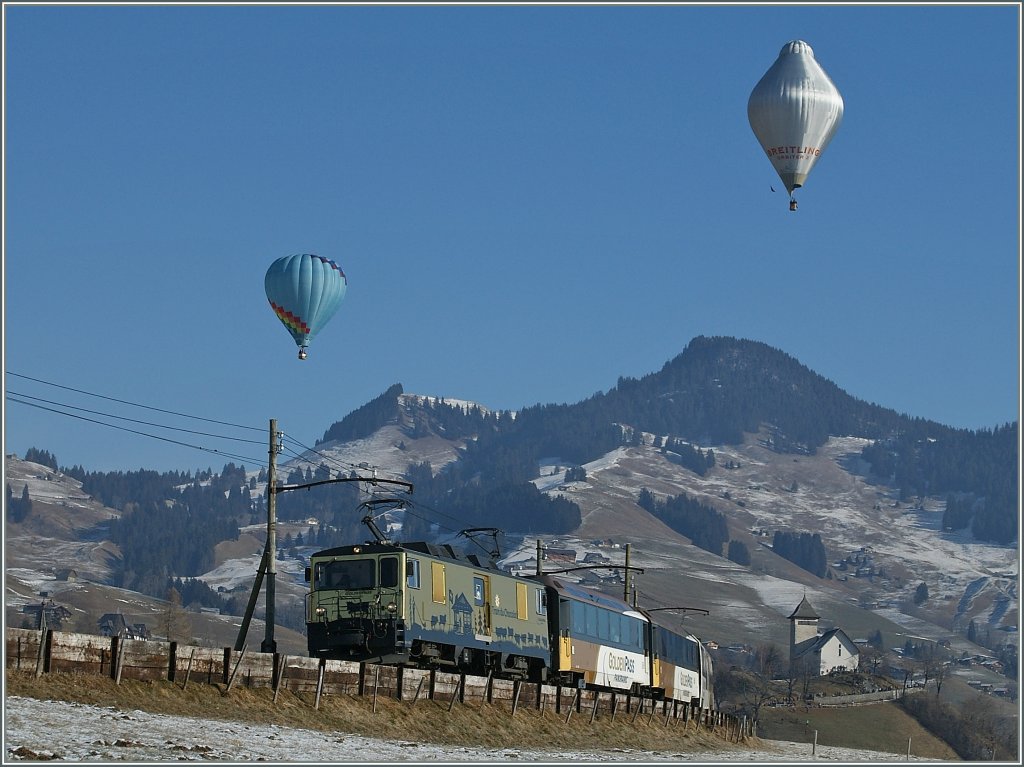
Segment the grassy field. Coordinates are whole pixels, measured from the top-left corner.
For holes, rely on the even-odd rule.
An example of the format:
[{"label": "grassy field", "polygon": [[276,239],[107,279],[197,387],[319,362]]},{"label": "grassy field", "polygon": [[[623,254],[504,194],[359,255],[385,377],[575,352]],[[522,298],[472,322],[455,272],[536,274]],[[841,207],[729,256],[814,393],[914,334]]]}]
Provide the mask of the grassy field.
[{"label": "grassy field", "polygon": [[[372,700],[348,695],[323,697],[318,710],[313,708],[312,696],[282,692],[275,703],[269,688],[237,688],[224,695],[219,685],[189,684],[186,689],[171,682],[124,681],[119,686],[107,677],[55,673],[36,678],[31,672],[6,671],[6,693],[10,695],[72,701],[153,712],[275,724],[393,739],[499,747],[512,743],[522,747],[548,747],[555,742],[562,748],[700,751],[738,747],[721,734],[681,727],[668,727],[620,716],[613,723],[607,715],[592,723],[587,715],[576,715],[566,724],[564,715],[521,708],[513,717],[506,705],[458,705],[451,711],[435,701],[402,702],[379,698],[374,712]],[[909,737],[912,755],[957,761],[956,753],[892,703],[840,708],[762,708],[760,739],[751,739],[746,745],[756,748],[764,739],[812,742],[817,729],[818,744],[906,754]]]},{"label": "grassy field", "polygon": [[813,742],[816,730],[818,745],[830,745],[900,754],[907,754],[909,740],[911,755],[946,760],[960,760],[955,752],[943,741],[924,728],[895,702],[888,701],[876,704],[828,708],[821,707],[763,708],[761,712],[758,734],[763,738],[804,742]]},{"label": "grassy field", "polygon": [[[613,722],[607,713],[592,723],[587,712],[575,714],[566,724],[565,714],[520,707],[513,716],[509,704],[458,704],[449,712],[447,703],[422,699],[415,702],[379,697],[374,705],[371,696],[335,695],[322,697],[318,708],[314,708],[314,693],[281,692],[276,703],[269,688],[236,688],[222,695],[222,685],[190,684],[184,690],[180,683],[125,680],[119,685],[107,677],[53,672],[37,678],[32,672],[7,670],[5,694],[49,700],[65,700],[129,710],[275,725],[347,733],[392,740],[493,747],[508,746],[589,750],[616,749],[699,751],[743,748],[720,732],[695,729],[694,725],[667,727],[657,717],[650,725],[645,716],[633,721],[623,712]],[[758,739],[751,739],[749,745],[756,748]]]}]

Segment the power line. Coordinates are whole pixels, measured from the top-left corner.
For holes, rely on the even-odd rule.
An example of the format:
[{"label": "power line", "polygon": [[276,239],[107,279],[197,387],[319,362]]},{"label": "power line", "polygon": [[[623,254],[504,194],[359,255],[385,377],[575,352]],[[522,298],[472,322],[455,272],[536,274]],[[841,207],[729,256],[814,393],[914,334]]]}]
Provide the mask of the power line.
[{"label": "power line", "polygon": [[409,504],[437,516],[444,517],[459,525],[459,529],[452,528],[418,514],[413,515],[438,525],[438,527],[456,533],[460,530],[473,525],[466,520],[440,511],[426,504],[414,500],[410,500]]},{"label": "power line", "polygon": [[[318,467],[324,463],[318,464],[312,459],[298,452],[290,446],[286,445],[282,445],[282,452],[286,453],[293,459],[302,463],[310,467]],[[338,470],[339,476],[344,468],[356,469],[351,465],[343,465],[333,460],[328,456],[320,455],[326,463],[333,463]]]},{"label": "power line", "polygon": [[[259,441],[213,434],[139,420],[52,401],[30,395],[6,391],[6,400],[127,432],[242,461],[260,464],[262,460],[199,445],[195,445],[166,437],[136,430],[37,404],[41,402],[61,407],[139,424],[221,439],[225,439],[253,444],[263,444]],[[265,432],[265,428],[249,426],[191,415],[121,399],[5,370],[7,375],[73,392],[166,414],[231,427],[261,432]],[[406,511],[416,517],[454,533],[459,531],[435,521],[437,517],[444,517],[463,527],[469,525],[466,521],[410,499],[409,504],[433,515],[434,519],[413,512],[407,506]],[[350,471],[365,468],[354,464],[345,462],[307,446],[293,437],[281,432],[284,439],[319,457],[336,468]],[[288,448],[288,452],[297,459],[313,466],[313,461]],[[37,401],[31,402],[15,397],[23,397]],[[372,467],[376,472],[380,467]]]},{"label": "power line", "polygon": [[[403,500],[405,505],[403,512],[431,524],[437,525],[441,529],[453,533],[457,533],[471,524],[465,520],[440,511],[428,505],[411,498]],[[318,455],[328,462],[354,469],[363,468],[352,464],[337,461],[330,456],[304,446],[293,438],[287,438],[307,451]],[[312,462],[298,454],[292,448],[285,446],[284,450],[295,457],[312,465]],[[453,528],[438,521],[438,517],[444,517],[460,526],[459,528]],[[414,509],[418,509],[422,513],[417,513]]]},{"label": "power line", "polygon": [[105,426],[111,428],[190,448],[199,450],[238,460],[259,463],[259,459],[239,455],[216,449],[188,443],[162,436],[148,433],[75,414],[44,406],[36,403],[18,399],[8,394],[5,398],[10,401],[73,418]]},{"label": "power line", "polygon": [[258,440],[248,439],[215,434],[129,418],[101,411],[97,411],[22,393],[7,390],[8,400],[11,395],[69,409],[124,421],[202,436],[205,436],[252,444],[263,444]]},{"label": "power line", "polygon": [[[447,531],[453,534],[457,534],[459,530],[447,526],[437,521],[412,510],[409,506],[414,506],[419,509],[424,509],[436,513],[436,510],[432,509],[428,506],[418,503],[407,502],[404,512],[425,522],[436,525],[439,529]],[[448,517],[460,523],[463,520],[458,520],[452,517]]]},{"label": "power line", "polygon": [[[333,465],[339,469],[354,469],[359,468],[355,464],[347,463],[309,447],[293,437],[282,432],[284,439],[300,447],[304,452],[313,454],[320,457],[323,461]],[[314,461],[298,453],[293,449],[289,448],[289,450],[294,457],[307,463],[313,466]]]},{"label": "power line", "polygon": [[146,405],[112,397],[52,382],[13,372],[8,370],[6,374],[15,377],[94,397],[124,404],[180,417],[193,419],[235,428],[264,432],[265,428],[249,426],[196,416]]},{"label": "power line", "polygon": [[[318,456],[326,462],[340,469],[355,470],[366,468],[370,468],[375,471],[384,471],[379,467],[375,466],[369,467],[358,465],[343,461],[334,457],[316,450],[305,445],[300,441],[289,435],[282,433],[285,439],[297,445],[307,452]],[[300,460],[303,460],[312,465],[314,461],[297,454],[292,449],[291,453]],[[404,474],[397,475],[404,477]]]}]

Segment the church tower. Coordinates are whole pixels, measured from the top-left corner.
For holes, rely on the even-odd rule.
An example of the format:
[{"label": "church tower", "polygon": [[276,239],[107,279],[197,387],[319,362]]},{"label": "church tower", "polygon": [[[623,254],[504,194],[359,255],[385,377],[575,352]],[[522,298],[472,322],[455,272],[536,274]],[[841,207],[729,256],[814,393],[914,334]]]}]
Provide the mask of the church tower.
[{"label": "church tower", "polygon": [[812,607],[804,596],[800,603],[789,617],[790,625],[790,661],[794,659],[797,653],[797,648],[809,640],[813,640],[817,638],[819,616]]}]

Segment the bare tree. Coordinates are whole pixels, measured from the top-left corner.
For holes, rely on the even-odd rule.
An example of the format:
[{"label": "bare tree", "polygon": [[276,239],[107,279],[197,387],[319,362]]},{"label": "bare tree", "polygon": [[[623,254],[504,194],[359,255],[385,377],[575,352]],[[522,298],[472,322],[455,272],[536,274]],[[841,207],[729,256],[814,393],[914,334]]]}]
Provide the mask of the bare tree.
[{"label": "bare tree", "polygon": [[819,676],[819,670],[816,662],[818,657],[814,656],[806,656],[796,660],[791,664],[790,675],[800,686],[800,699],[806,701],[810,696],[811,682]]},{"label": "bare tree", "polygon": [[[964,702],[961,706],[961,720],[966,730],[974,734],[991,754],[991,759],[995,761],[998,749],[1003,749],[1006,753],[1002,756],[1015,758],[1016,724],[1011,717],[1000,716],[994,701],[988,695],[980,694]],[[978,756],[989,758],[989,753]]]},{"label": "bare tree", "polygon": [[884,658],[884,653],[878,648],[871,644],[867,644],[859,648],[860,652],[859,664],[862,669],[869,670],[871,674],[877,674],[877,670]]},{"label": "bare tree", "polygon": [[181,603],[181,596],[177,589],[170,587],[167,593],[167,605],[162,616],[162,628],[168,641],[190,641],[192,632],[191,623]]},{"label": "bare tree", "polygon": [[902,667],[904,676],[901,696],[905,696],[907,688],[911,685],[915,671],[914,666],[908,663]]},{"label": "bare tree", "polygon": [[759,718],[759,713],[762,706],[772,699],[776,697],[777,691],[774,680],[782,668],[783,656],[777,645],[770,643],[766,643],[757,647],[753,655],[753,669],[755,673],[753,681],[748,691],[748,698],[752,711],[752,717],[756,723]]},{"label": "bare tree", "polygon": [[917,665],[924,679],[925,688],[931,679],[936,680],[936,695],[939,695],[947,667],[948,655],[944,649],[933,643],[928,643],[917,655]]}]

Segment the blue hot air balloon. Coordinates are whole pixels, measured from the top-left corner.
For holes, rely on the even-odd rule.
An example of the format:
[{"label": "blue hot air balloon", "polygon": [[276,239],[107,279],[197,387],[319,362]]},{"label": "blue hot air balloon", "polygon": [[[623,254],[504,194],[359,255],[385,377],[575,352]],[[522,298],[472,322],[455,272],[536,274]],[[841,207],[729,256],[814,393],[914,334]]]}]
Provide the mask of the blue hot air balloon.
[{"label": "blue hot air balloon", "polygon": [[283,256],[272,263],[265,276],[265,290],[272,309],[291,334],[299,348],[299,359],[306,359],[308,344],[337,311],[347,291],[347,278],[337,263],[321,256],[309,254]]}]

